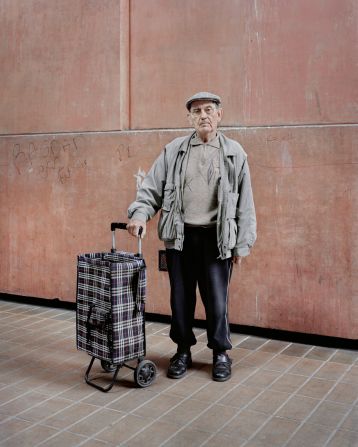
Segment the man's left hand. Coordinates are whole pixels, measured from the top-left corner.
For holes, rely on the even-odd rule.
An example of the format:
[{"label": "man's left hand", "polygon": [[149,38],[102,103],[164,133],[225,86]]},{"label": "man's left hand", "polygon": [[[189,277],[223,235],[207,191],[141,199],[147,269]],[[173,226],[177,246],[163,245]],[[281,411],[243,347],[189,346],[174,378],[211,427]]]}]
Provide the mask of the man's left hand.
[{"label": "man's left hand", "polygon": [[232,259],[233,263],[239,265],[241,264],[242,257],[238,256],[233,256]]}]

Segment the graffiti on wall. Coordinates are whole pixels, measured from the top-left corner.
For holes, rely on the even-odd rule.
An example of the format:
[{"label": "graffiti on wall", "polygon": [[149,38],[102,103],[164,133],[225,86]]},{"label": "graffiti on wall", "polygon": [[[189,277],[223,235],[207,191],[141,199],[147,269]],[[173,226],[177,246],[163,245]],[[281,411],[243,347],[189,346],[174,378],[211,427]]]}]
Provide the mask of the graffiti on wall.
[{"label": "graffiti on wall", "polygon": [[70,180],[74,170],[86,168],[87,162],[84,156],[84,139],[81,135],[75,137],[47,139],[42,140],[36,139],[32,141],[21,142],[14,142],[12,150],[12,159],[15,170],[18,175],[29,174],[33,174],[43,179],[49,178],[53,176],[63,185]]},{"label": "graffiti on wall", "polygon": [[[117,154],[119,162],[121,163],[126,162],[133,158],[139,157],[139,153],[138,148],[131,147],[129,144],[120,144],[116,149]],[[136,174],[133,175],[135,179],[136,185],[136,190],[138,191],[141,186],[144,179],[146,175],[146,172],[139,166]]]}]

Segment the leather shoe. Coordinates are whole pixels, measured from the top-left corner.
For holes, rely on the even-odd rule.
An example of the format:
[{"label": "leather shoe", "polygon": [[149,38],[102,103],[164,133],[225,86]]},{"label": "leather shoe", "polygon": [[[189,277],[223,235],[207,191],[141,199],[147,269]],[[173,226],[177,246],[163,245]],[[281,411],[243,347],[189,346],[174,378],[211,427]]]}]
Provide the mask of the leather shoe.
[{"label": "leather shoe", "polygon": [[191,352],[180,352],[182,353],[177,353],[170,359],[170,363],[168,368],[167,375],[170,378],[177,379],[183,377],[187,371],[192,365]]},{"label": "leather shoe", "polygon": [[232,361],[226,353],[214,353],[213,360],[213,364],[212,377],[214,381],[223,382],[227,380],[231,377],[231,365]]}]

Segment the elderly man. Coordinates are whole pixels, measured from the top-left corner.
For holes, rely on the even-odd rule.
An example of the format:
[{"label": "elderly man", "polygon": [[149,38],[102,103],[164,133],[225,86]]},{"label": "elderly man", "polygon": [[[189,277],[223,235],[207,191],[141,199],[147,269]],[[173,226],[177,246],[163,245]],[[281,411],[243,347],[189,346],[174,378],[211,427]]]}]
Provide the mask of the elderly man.
[{"label": "elderly man", "polygon": [[242,257],[247,256],[256,239],[256,219],[247,156],[239,143],[223,135],[218,129],[223,113],[220,96],[207,92],[200,92],[187,99],[188,118],[195,131],[188,136],[176,138],[166,146],[153,165],[137,193],[136,201],[129,206],[128,215],[130,219],[127,229],[134,236],[138,236],[139,227],[143,227],[142,238],[145,233],[146,223],[161,209],[158,231],[159,238],[165,243],[168,269],[171,289],[171,304],[172,316],[170,337],[177,345],[177,352],[170,361],[167,376],[174,379],[182,377],[192,365],[190,348],[197,342],[193,331],[197,285],[206,313],[208,347],[213,350],[213,361],[212,378],[216,381],[227,381],[231,375],[231,360],[226,352],[232,348],[228,318],[228,287],[233,264],[239,264]]}]

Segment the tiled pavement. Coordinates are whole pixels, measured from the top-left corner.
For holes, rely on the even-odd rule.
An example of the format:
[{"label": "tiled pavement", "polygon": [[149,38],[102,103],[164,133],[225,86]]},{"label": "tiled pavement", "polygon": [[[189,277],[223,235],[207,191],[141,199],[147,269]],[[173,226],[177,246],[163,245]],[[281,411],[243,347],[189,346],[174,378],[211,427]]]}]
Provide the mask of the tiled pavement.
[{"label": "tiled pavement", "polygon": [[[57,447],[148,446],[303,447],[358,447],[358,353],[354,351],[298,344],[238,334],[232,336],[234,348],[231,352],[234,366],[232,379],[224,384],[211,381],[211,353],[206,347],[206,338],[204,330],[196,330],[199,342],[193,349],[193,367],[184,379],[172,380],[166,377],[167,362],[176,349],[168,336],[168,325],[147,322],[147,358],[154,361],[158,368],[158,378],[149,388],[135,388],[132,370],[121,368],[118,381],[109,393],[102,393],[84,383],[84,374],[90,358],[86,353],[75,351],[75,312],[71,310],[0,301],[0,443],[2,447],[31,446]],[[102,374],[98,361],[96,372]],[[103,374],[105,381],[109,375]]]}]

